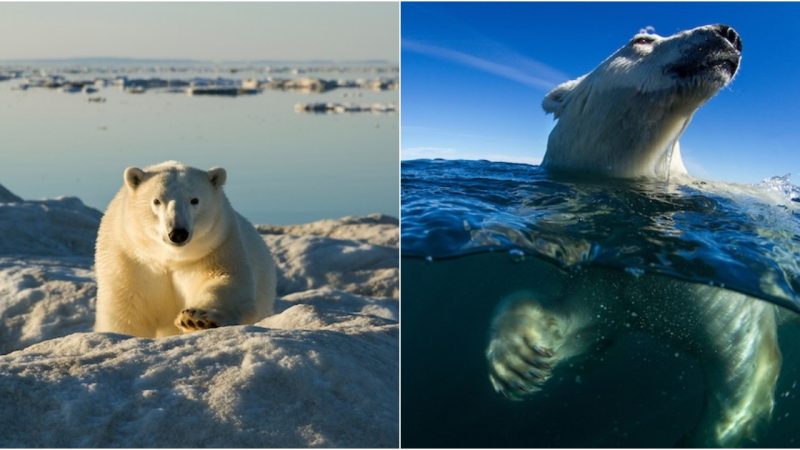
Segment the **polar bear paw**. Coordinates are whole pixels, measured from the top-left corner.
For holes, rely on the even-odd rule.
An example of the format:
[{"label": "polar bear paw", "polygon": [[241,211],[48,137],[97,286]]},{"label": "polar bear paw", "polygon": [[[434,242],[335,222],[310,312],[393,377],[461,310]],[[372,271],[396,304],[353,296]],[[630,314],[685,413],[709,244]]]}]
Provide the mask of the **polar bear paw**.
[{"label": "polar bear paw", "polygon": [[554,368],[564,355],[559,352],[565,345],[567,322],[556,314],[547,311],[531,301],[511,302],[500,309],[495,316],[492,324],[490,340],[486,350],[486,355],[489,368],[489,378],[495,390],[511,400],[521,400],[539,391],[552,374]]},{"label": "polar bear paw", "polygon": [[211,313],[205,310],[191,308],[193,309],[185,309],[181,311],[174,321],[174,325],[184,333],[201,330],[220,327],[219,326],[218,322]]}]

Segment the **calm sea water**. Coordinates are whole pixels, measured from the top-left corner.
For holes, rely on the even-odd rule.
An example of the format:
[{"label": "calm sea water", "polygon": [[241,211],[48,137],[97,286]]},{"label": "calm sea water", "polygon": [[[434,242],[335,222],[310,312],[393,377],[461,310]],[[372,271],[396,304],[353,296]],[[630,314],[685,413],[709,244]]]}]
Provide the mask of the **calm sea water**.
[{"label": "calm sea water", "polygon": [[[295,113],[294,104],[316,102],[397,103],[397,92],[341,89],[319,94],[264,90],[263,94],[233,98],[195,97],[174,93],[128,94],[110,85],[94,95],[107,98],[106,103],[90,103],[86,94],[66,94],[47,89],[12,90],[20,80],[0,82],[0,183],[17,195],[29,199],[76,195],[90,206],[103,210],[122,184],[122,172],[126,166],[144,166],[172,159],[202,168],[221,166],[228,170],[227,194],[237,210],[255,223],[285,224],[371,213],[398,214],[398,114],[350,114],[320,115]],[[130,78],[209,77],[265,78],[264,73],[218,71],[170,75],[158,72],[132,73]],[[376,78],[382,74],[356,72],[350,73],[310,73],[299,75],[346,79]],[[92,78],[91,72],[67,78]],[[292,74],[280,73],[274,77],[293,78]]]},{"label": "calm sea water", "polygon": [[[750,295],[752,301],[778,304],[784,321],[778,331],[783,361],[771,420],[763,427],[752,446],[797,447],[800,443],[800,316],[800,218],[791,207],[774,206],[731,192],[714,193],[707,184],[667,187],[662,184],[554,179],[535,166],[477,161],[416,160],[402,163],[402,293],[403,297],[402,432],[403,446],[512,447],[671,447],[694,428],[703,412],[706,389],[702,358],[673,343],[632,328],[604,349],[575,358],[557,369],[540,392],[524,401],[513,402],[494,392],[489,380],[485,353],[491,320],[502,298],[519,291],[556,292],[559,286],[580,283],[590,275],[607,283],[701,285]],[[636,299],[621,296],[612,301],[662,301],[657,290],[639,290]],[[782,179],[780,187],[789,203],[799,190]],[[598,292],[597,301],[611,301]],[[672,331],[681,334],[680,323]]]}]

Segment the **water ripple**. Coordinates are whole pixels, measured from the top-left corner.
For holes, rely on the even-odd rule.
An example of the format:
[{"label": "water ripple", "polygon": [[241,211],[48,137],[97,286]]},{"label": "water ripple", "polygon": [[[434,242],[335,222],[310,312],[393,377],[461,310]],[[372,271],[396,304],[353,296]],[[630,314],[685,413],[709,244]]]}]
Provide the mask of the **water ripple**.
[{"label": "water ripple", "polygon": [[[800,195],[800,188],[789,184],[788,176],[769,179],[757,188],[699,182],[686,185],[668,185],[663,182],[554,179],[537,166],[480,161],[414,160],[402,163],[402,252],[404,257],[437,259],[458,257],[477,252],[506,251],[517,261],[520,253],[548,260],[566,270],[577,270],[588,265],[598,265],[640,274],[657,274],[729,288],[800,311],[800,218],[791,204]],[[786,200],[782,206],[775,203],[776,195]]]}]

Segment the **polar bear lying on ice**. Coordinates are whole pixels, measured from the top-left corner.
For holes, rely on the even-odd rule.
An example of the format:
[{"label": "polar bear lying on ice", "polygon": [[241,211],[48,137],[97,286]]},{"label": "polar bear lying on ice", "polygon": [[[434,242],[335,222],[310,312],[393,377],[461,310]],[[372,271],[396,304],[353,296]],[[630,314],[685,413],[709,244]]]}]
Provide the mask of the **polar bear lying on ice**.
[{"label": "polar bear lying on ice", "polygon": [[98,292],[95,331],[119,333],[142,337],[158,337],[229,325],[251,324],[271,314],[276,293],[276,268],[268,248],[254,227],[243,217],[234,211],[223,191],[227,171],[221,168],[204,171],[171,161],[143,169],[129,167],[124,171],[124,184],[108,207],[100,226],[96,248],[96,265]]},{"label": "polar bear lying on ice", "polygon": [[[515,293],[501,303],[493,319],[486,353],[491,383],[497,391],[514,400],[525,399],[544,388],[554,369],[573,357],[597,348],[601,341],[620,333],[624,314],[638,316],[636,328],[669,340],[699,356],[704,366],[708,395],[702,421],[680,444],[703,446],[734,446],[753,437],[758,424],[768,418],[773,407],[775,387],[782,361],[777,339],[777,307],[731,291],[652,276],[614,280],[590,270],[563,288],[556,299],[535,291]],[[542,165],[551,172],[591,174],[612,178],[642,178],[666,180],[687,175],[677,141],[697,109],[731,81],[739,68],[742,46],[740,36],[728,25],[708,25],[664,37],[652,34],[639,34],[588,74],[558,86],[543,100],[543,109],[557,118]]]}]

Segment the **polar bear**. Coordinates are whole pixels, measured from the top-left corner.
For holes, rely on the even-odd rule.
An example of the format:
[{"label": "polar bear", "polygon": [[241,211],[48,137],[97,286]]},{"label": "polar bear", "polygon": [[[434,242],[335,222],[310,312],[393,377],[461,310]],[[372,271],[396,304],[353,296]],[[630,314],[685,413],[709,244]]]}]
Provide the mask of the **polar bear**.
[{"label": "polar bear", "polygon": [[[495,390],[514,400],[526,399],[543,389],[556,368],[575,356],[598,349],[626,329],[643,331],[671,341],[698,356],[704,366],[708,394],[702,420],[681,444],[701,446],[734,446],[754,437],[757,427],[769,417],[774,403],[774,392],[782,361],[777,339],[778,307],[732,291],[655,276],[614,275],[591,267],[558,288],[544,285],[527,292],[515,292],[501,302],[492,320],[486,353],[490,380]],[[726,25],[709,25],[665,37],[640,33],[589,74],[559,86],[547,95],[542,106],[559,120],[551,134],[543,166],[553,172],[590,173],[602,176],[659,179],[687,176],[676,142],[697,108],[733,79],[738,68],[742,46],[738,34]]]},{"label": "polar bear", "polygon": [[124,184],[109,205],[99,227],[95,259],[98,289],[95,331],[119,333],[142,337],[158,337],[229,325],[250,324],[272,313],[276,289],[276,269],[270,251],[254,227],[233,209],[222,190],[227,176],[224,168],[213,168],[206,172],[174,161],[169,161],[142,169],[130,166],[124,172]]},{"label": "polar bear", "polygon": [[681,176],[687,173],[681,158],[678,140],[697,109],[732,80],[739,67],[742,46],[740,37],[732,28],[724,25],[709,25],[682,32],[665,38],[654,34],[640,33],[588,74],[558,86],[546,96],[542,104],[544,110],[559,120],[549,136],[547,150],[541,165],[552,171],[591,173],[612,177],[666,179],[671,175]]}]

